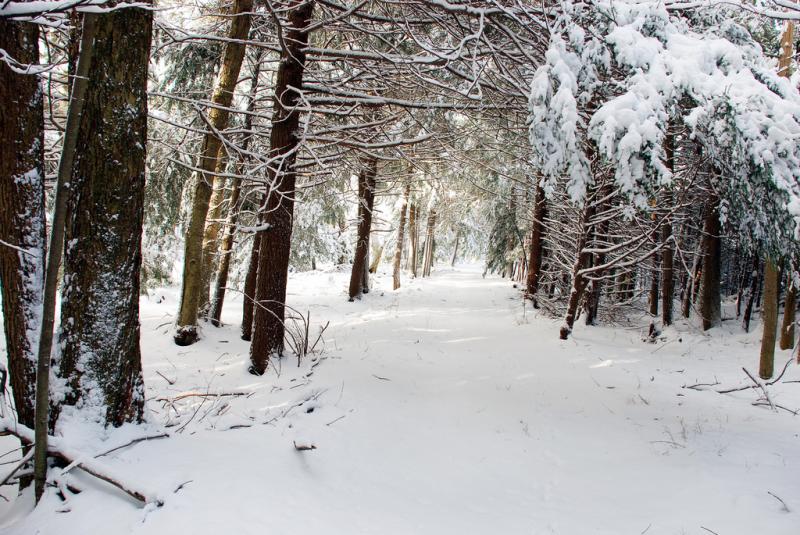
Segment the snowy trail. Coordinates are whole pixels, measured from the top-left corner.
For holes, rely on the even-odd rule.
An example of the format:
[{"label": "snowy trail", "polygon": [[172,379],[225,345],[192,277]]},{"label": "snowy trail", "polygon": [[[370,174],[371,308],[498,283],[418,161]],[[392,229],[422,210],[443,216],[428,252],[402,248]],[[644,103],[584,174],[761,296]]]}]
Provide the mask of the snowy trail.
[{"label": "snowy trail", "polygon": [[[664,346],[643,343],[639,329],[578,328],[572,341],[557,340],[558,322],[523,310],[517,291],[506,281],[466,268],[407,283],[399,292],[388,291],[390,276],[378,275],[373,292],[357,303],[345,302],[346,273],[314,273],[292,276],[289,301],[300,310],[311,309],[313,322],[331,321],[323,360],[307,381],[308,362],[298,369],[290,359],[283,359],[280,377],[255,378],[246,374],[247,345],[238,339],[239,302],[228,303],[223,319],[231,324],[219,330],[206,326],[202,343],[175,352],[167,331],[176,296],[165,291],[162,301],[143,299],[143,345],[146,379],[154,423],[172,416],[154,398],[189,391],[248,391],[255,395],[181,406],[183,424],[192,412],[198,415],[170,439],[135,446],[114,458],[115,467],[160,491],[167,505],[144,511],[117,495],[88,491],[72,498],[70,514],[54,515],[42,507],[8,533],[88,533],[114,525],[114,533],[427,534],[656,534],[705,533],[795,535],[800,501],[797,419],[751,406],[751,391],[729,396],[683,389],[681,385],[716,379],[725,384],[741,383],[740,365],[752,366],[756,335],[701,336],[684,324]],[[319,396],[269,425],[258,424],[316,392]],[[800,406],[797,384],[775,392],[789,406]],[[315,444],[315,451],[296,452],[292,441]],[[784,499],[792,512],[787,514],[768,491]],[[225,431],[232,425],[256,423],[251,427]],[[172,386],[155,372],[177,380]],[[60,504],[51,496],[50,510]],[[80,479],[90,489],[96,483]]]}]

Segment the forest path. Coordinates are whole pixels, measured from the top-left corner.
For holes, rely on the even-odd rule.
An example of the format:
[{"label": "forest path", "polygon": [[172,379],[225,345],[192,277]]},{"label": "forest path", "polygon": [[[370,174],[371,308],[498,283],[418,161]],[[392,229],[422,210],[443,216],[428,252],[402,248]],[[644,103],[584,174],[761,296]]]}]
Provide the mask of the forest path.
[{"label": "forest path", "polygon": [[[313,325],[330,321],[319,366],[283,358],[261,379],[246,373],[248,345],[238,338],[241,301],[228,301],[221,330],[206,326],[200,343],[185,349],[172,346],[169,322],[178,298],[172,289],[142,299],[142,338],[145,378],[154,433],[168,422],[172,438],[136,445],[107,459],[119,473],[158,491],[165,499],[164,507],[144,510],[104,489],[72,497],[70,514],[46,514],[60,505],[55,496],[9,533],[147,533],[315,535],[356,534],[632,534],[665,535],[706,533],[796,535],[800,498],[797,423],[793,416],[750,406],[756,396],[750,391],[728,396],[680,388],[698,382],[742,383],[741,365],[753,366],[758,337],[721,331],[702,336],[683,323],[660,344],[642,342],[643,328],[578,327],[570,341],[558,341],[558,321],[524,308],[518,291],[499,277],[482,277],[479,268],[440,269],[429,279],[404,280],[402,289],[392,293],[390,273],[375,276],[373,291],[355,304],[346,301],[347,272],[319,272],[292,274],[288,300],[297,310],[310,310]],[[250,397],[187,398],[170,405],[157,399],[189,392],[249,392]],[[773,394],[788,406],[800,406],[797,384]],[[106,439],[117,444],[143,431],[135,428]],[[769,491],[784,499],[793,513],[786,513]],[[98,485],[81,475],[80,483],[91,491]],[[316,446],[314,451],[296,451],[293,444]],[[793,367],[786,377],[800,378]]]}]

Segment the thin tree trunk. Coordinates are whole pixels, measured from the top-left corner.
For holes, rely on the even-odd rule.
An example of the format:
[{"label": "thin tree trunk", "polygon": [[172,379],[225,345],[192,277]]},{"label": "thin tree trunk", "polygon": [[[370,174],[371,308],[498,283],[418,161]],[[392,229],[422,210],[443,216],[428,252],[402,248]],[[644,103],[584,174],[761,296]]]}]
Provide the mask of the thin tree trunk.
[{"label": "thin tree trunk", "polygon": [[411,253],[409,256],[409,261],[412,275],[415,279],[417,276],[417,267],[418,245],[418,227],[417,220],[418,222],[419,209],[417,203],[412,202],[410,206],[409,223],[410,239]]},{"label": "thin tree trunk", "polygon": [[707,330],[719,324],[721,317],[720,265],[721,261],[721,228],[719,216],[719,210],[720,198],[714,193],[709,201],[704,223],[703,236],[703,261],[700,312],[702,319],[703,330]]},{"label": "thin tree trunk", "polygon": [[377,159],[371,158],[362,162],[364,168],[360,171],[358,186],[359,200],[357,240],[349,287],[349,300],[352,301],[361,294],[366,287],[364,283],[367,267],[369,247],[369,238],[371,230],[376,184],[377,166]]},{"label": "thin tree trunk", "polygon": [[216,134],[227,127],[234,89],[237,83],[245,52],[245,43],[250,29],[253,0],[234,0],[232,11],[232,20],[224,50],[222,64],[212,100],[214,106],[209,109],[207,121],[211,128],[204,136],[197,166],[202,172],[197,173],[193,204],[185,239],[184,267],[182,281],[181,302],[174,339],[177,345],[190,345],[198,340],[197,321],[202,292],[208,290],[208,286],[203,287],[202,281],[203,259],[203,239],[217,160],[222,141]]},{"label": "thin tree trunk", "polygon": [[262,232],[256,232],[254,236],[248,269],[245,280],[243,295],[243,312],[241,330],[241,338],[246,341],[250,341],[252,337],[252,333],[254,313],[254,303],[256,295],[257,278],[259,262],[260,244],[262,236]]},{"label": "thin tree trunk", "polygon": [[763,325],[763,331],[761,343],[759,370],[759,374],[762,379],[768,379],[772,377],[774,369],[774,354],[776,338],[776,334],[778,310],[778,286],[779,280],[777,268],[773,259],[768,257],[765,261],[764,278],[764,303],[762,311]]},{"label": "thin tree trunk", "polygon": [[455,240],[452,257],[451,258],[450,267],[454,267],[456,262],[459,248],[460,236],[460,230],[457,230]]},{"label": "thin tree trunk", "polygon": [[397,240],[395,250],[393,261],[393,290],[399,289],[401,285],[401,265],[404,243],[404,238],[406,217],[406,213],[408,208],[410,192],[410,184],[407,184],[404,193],[400,211],[400,218],[398,228]]},{"label": "thin tree trunk", "polygon": [[384,242],[379,244],[375,250],[373,250],[373,254],[371,259],[369,263],[369,268],[368,273],[372,274],[376,273],[379,267],[381,261],[383,257],[383,253],[385,249],[386,243]]},{"label": "thin tree trunk", "polygon": [[538,290],[541,273],[544,249],[544,220],[546,216],[547,206],[544,189],[537,183],[535,194],[533,220],[531,231],[531,235],[527,277],[526,286],[526,298],[532,299],[534,308],[538,308],[538,303],[536,297]]},{"label": "thin tree trunk", "polygon": [[785,301],[783,321],[781,329],[780,342],[780,350],[792,349],[794,347],[795,321],[797,304],[796,301],[796,290],[793,279],[793,271],[790,266],[787,282],[787,288]]},{"label": "thin tree trunk", "polygon": [[742,326],[745,332],[749,332],[750,324],[755,301],[759,286],[760,286],[760,259],[756,253],[754,260],[753,270],[751,276],[751,285],[748,296],[747,303],[744,310]]},{"label": "thin tree trunk", "polygon": [[[224,302],[232,254],[232,249],[235,239],[236,227],[241,209],[241,193],[242,181],[240,177],[246,173],[246,165],[249,160],[246,154],[249,149],[252,138],[253,116],[258,89],[261,64],[263,53],[262,49],[257,49],[253,58],[254,64],[244,123],[245,138],[241,145],[245,155],[240,160],[237,171],[238,176],[232,180],[231,193],[228,203],[229,210],[220,251],[220,260],[211,307],[210,316],[212,325],[220,326],[221,314]],[[252,284],[255,285],[255,272],[258,267],[255,263]],[[252,302],[250,302],[250,312],[252,318]],[[250,301],[245,297],[245,302]]]},{"label": "thin tree trunk", "polygon": [[[28,427],[34,428],[36,365],[44,288],[44,266],[46,234],[44,180],[44,129],[42,84],[36,73],[22,74],[14,71],[4,62],[0,61],[0,100],[3,104],[0,120],[0,285],[9,377],[18,421]],[[0,18],[0,49],[23,65],[39,64],[39,25]]]},{"label": "thin tree trunk", "polygon": [[295,164],[299,142],[299,122],[301,112],[296,108],[299,101],[298,87],[302,89],[309,29],[314,5],[312,1],[293,0],[285,28],[284,45],[276,78],[272,127],[270,138],[270,159],[269,176],[273,189],[264,207],[263,220],[270,230],[259,230],[262,234],[260,245],[253,338],[250,351],[251,373],[261,375],[265,372],[271,355],[283,354],[285,329],[284,325],[286,292],[291,245],[296,174]]},{"label": "thin tree trunk", "polygon": [[426,277],[430,276],[433,263],[434,247],[434,233],[437,216],[435,208],[430,208],[427,224],[425,250],[423,262],[423,272],[422,276]]},{"label": "thin tree trunk", "polygon": [[[661,288],[662,310],[662,323],[664,327],[671,325],[673,321],[674,275],[674,250],[672,244],[672,221],[665,216],[661,223],[661,236],[662,250],[661,261],[662,281]],[[670,172],[675,172],[675,135],[668,131],[664,139],[665,163]],[[665,212],[670,208],[673,198],[672,192],[668,190],[662,203]],[[673,122],[669,121],[671,127]]]},{"label": "thin tree trunk", "polygon": [[52,226],[47,258],[41,326],[37,359],[35,408],[35,442],[34,465],[35,497],[38,502],[44,491],[46,481],[50,394],[49,383],[58,274],[64,248],[68,192],[70,177],[72,173],[81,120],[82,110],[84,106],[93,52],[93,43],[96,30],[97,15],[87,13],[83,20],[79,57],[76,63],[76,73],[70,94],[70,102],[58,170]]}]

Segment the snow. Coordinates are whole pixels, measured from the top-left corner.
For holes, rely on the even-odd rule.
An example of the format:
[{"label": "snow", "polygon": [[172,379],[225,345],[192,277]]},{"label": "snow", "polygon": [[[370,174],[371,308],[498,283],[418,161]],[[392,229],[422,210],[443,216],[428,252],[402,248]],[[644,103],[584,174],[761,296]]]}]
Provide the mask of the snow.
[{"label": "snow", "polygon": [[[288,303],[300,311],[311,310],[312,333],[328,320],[324,351],[298,365],[295,358],[284,358],[262,378],[246,374],[247,344],[238,338],[241,300],[229,299],[223,314],[224,328],[204,327],[202,342],[184,349],[172,345],[170,331],[179,293],[165,288],[142,300],[142,345],[150,424],[109,431],[73,420],[59,443],[75,451],[102,452],[141,436],[168,431],[171,437],[137,444],[96,460],[120,477],[161,497],[165,505],[141,507],[130,498],[74,469],[68,477],[85,491],[63,503],[51,491],[32,513],[29,494],[0,512],[0,529],[8,535],[109,533],[276,534],[434,534],[507,533],[546,534],[701,533],[795,535],[800,499],[797,482],[799,437],[796,416],[751,405],[758,396],[752,389],[727,395],[681,388],[695,383],[748,384],[741,367],[757,368],[759,331],[744,334],[734,320],[704,335],[690,323],[680,323],[655,344],[644,342],[648,318],[631,318],[630,324],[613,327],[577,327],[570,341],[558,340],[558,322],[526,308],[508,280],[482,276],[479,267],[465,266],[404,283],[400,291],[392,293],[390,272],[378,274],[372,292],[359,302],[346,302],[348,272],[330,270],[292,274]],[[769,386],[774,402],[793,408],[800,408],[800,384]],[[249,393],[219,398],[186,397],[169,405],[157,399],[187,393]],[[800,380],[798,368],[792,364],[783,380]],[[775,367],[780,370],[791,355],[778,351]],[[317,449],[297,452],[294,444]],[[768,491],[786,501],[789,512]]]}]

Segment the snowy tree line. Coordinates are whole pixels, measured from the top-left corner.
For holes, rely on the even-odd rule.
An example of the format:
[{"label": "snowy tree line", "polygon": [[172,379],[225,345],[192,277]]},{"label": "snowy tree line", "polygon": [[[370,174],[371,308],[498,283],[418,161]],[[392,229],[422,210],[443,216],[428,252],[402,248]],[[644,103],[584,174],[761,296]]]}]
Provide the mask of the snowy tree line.
[{"label": "snowy tree line", "polygon": [[220,325],[223,302],[232,291],[242,295],[242,337],[250,342],[251,373],[262,376],[284,351],[298,313],[285,305],[289,271],[333,264],[352,269],[348,297],[355,300],[370,290],[369,273],[389,263],[396,291],[405,276],[429,276],[435,264],[453,264],[460,256],[485,257],[487,269],[519,281],[533,306],[565,319],[559,335],[566,339],[581,314],[588,324],[617,320],[642,305],[651,317],[653,336],[680,316],[699,318],[704,330],[720,324],[723,299],[734,296],[746,330],[759,303],[764,321],[760,376],[772,377],[776,331],[782,348],[794,346],[797,240],[800,235],[800,95],[793,75],[795,3],[670,2],[594,0],[583,2],[248,0],[170,4],[54,0],[47,2],[9,2],[0,7],[0,101],[5,106],[0,121],[0,273],[10,381],[17,423],[37,431],[37,493],[43,488],[47,437],[77,413],[115,427],[144,418],[137,302],[143,284],[181,284],[174,339],[179,346],[197,343],[205,329]]}]

